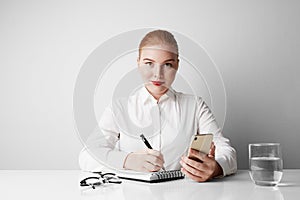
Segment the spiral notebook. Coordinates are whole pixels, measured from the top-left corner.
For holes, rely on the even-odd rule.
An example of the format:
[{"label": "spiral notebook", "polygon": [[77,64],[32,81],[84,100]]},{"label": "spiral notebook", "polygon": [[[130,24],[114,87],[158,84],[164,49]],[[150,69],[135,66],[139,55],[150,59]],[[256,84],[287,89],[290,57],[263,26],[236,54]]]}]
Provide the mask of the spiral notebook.
[{"label": "spiral notebook", "polygon": [[122,179],[132,180],[136,181],[140,181],[144,182],[153,183],[169,181],[178,179],[182,179],[184,178],[184,174],[179,170],[175,170],[163,171],[147,173],[131,171],[129,170],[123,170],[117,172],[117,176]]}]

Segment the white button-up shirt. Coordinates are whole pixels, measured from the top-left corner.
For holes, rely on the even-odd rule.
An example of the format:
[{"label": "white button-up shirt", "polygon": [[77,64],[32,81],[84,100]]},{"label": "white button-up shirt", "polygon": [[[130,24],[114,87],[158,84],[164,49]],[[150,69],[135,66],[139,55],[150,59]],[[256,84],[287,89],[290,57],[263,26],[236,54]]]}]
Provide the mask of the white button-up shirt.
[{"label": "white button-up shirt", "polygon": [[146,148],[139,135],[143,133],[153,148],[162,152],[165,161],[164,166],[167,170],[180,169],[179,163],[181,156],[186,155],[193,135],[210,133],[214,134],[213,141],[216,147],[215,158],[223,170],[223,175],[228,175],[236,172],[237,167],[236,160],[236,153],[233,147],[231,147],[228,139],[223,136],[211,111],[202,99],[198,97],[177,92],[170,88],[158,101],[149,93],[144,86],[129,97],[120,99],[112,103],[104,112],[100,120],[99,128],[93,132],[86,143],[86,146],[80,154],[79,161],[81,169],[89,171],[97,170],[101,169],[98,160],[116,168],[122,169],[127,155],[131,152],[139,151]]}]

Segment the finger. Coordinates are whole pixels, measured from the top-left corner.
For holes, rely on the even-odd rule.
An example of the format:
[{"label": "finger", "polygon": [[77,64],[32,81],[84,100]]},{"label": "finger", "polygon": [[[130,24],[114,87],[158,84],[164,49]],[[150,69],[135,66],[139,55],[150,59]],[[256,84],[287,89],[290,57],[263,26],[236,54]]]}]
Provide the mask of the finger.
[{"label": "finger", "polygon": [[200,160],[204,162],[205,161],[207,160],[208,156],[205,154],[196,150],[192,149],[190,149],[190,154],[194,156]]},{"label": "finger", "polygon": [[158,171],[162,168],[149,162],[145,161],[143,164],[143,168],[147,170],[145,171],[152,172]]},{"label": "finger", "polygon": [[145,157],[145,160],[153,164],[154,165],[161,167],[163,166],[164,162],[160,157],[149,154],[148,153]]},{"label": "finger", "polygon": [[163,156],[160,151],[158,151],[151,149],[147,149],[147,153],[152,155],[157,156],[161,158],[162,158],[163,161]]},{"label": "finger", "polygon": [[151,149],[147,149],[147,151],[146,149],[147,153],[152,155],[159,156],[161,153],[159,151]]},{"label": "finger", "polygon": [[162,153],[156,150],[151,149],[147,149],[147,154],[148,154],[158,157],[164,162],[164,159],[162,154],[160,154]]},{"label": "finger", "polygon": [[209,154],[208,156],[211,157],[215,157],[215,151],[216,147],[215,146],[213,141],[210,149]]},{"label": "finger", "polygon": [[213,141],[211,144],[211,148],[213,148],[213,146],[215,146]]},{"label": "finger", "polygon": [[204,178],[197,176],[194,175],[190,173],[190,172],[183,168],[181,168],[181,172],[185,174],[188,178],[190,178],[195,181],[199,182],[203,182],[206,180]]},{"label": "finger", "polygon": [[195,176],[201,177],[203,176],[203,172],[191,166],[185,162],[183,161],[185,160],[181,160],[180,163],[183,168],[191,174],[193,174]]},{"label": "finger", "polygon": [[201,171],[205,171],[205,169],[206,171],[205,166],[203,162],[196,161],[187,157],[182,157],[182,161],[188,165],[196,169]]}]

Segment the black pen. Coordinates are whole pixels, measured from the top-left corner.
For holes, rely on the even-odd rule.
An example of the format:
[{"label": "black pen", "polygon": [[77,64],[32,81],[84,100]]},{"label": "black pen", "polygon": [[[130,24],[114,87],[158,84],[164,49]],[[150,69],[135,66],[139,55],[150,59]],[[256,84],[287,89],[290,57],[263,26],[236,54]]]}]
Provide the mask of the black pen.
[{"label": "black pen", "polygon": [[[153,149],[149,142],[148,141],[142,133],[140,136],[142,140],[147,147],[147,148],[152,149]],[[163,167],[162,165],[162,169],[165,171],[164,165]]]},{"label": "black pen", "polygon": [[153,149],[148,141],[142,133],[140,136],[142,140],[147,147],[147,148],[152,149]]}]

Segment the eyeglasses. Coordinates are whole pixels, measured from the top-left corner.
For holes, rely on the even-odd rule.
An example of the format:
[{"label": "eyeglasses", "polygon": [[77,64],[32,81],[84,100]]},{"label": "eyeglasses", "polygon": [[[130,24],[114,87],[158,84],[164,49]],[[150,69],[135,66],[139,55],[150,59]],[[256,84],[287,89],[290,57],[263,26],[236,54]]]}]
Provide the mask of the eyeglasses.
[{"label": "eyeglasses", "polygon": [[111,173],[93,172],[94,173],[100,176],[94,176],[88,177],[80,181],[80,186],[88,186],[93,188],[94,189],[98,186],[111,183],[116,184],[120,184],[122,181],[115,175],[117,174]]}]

